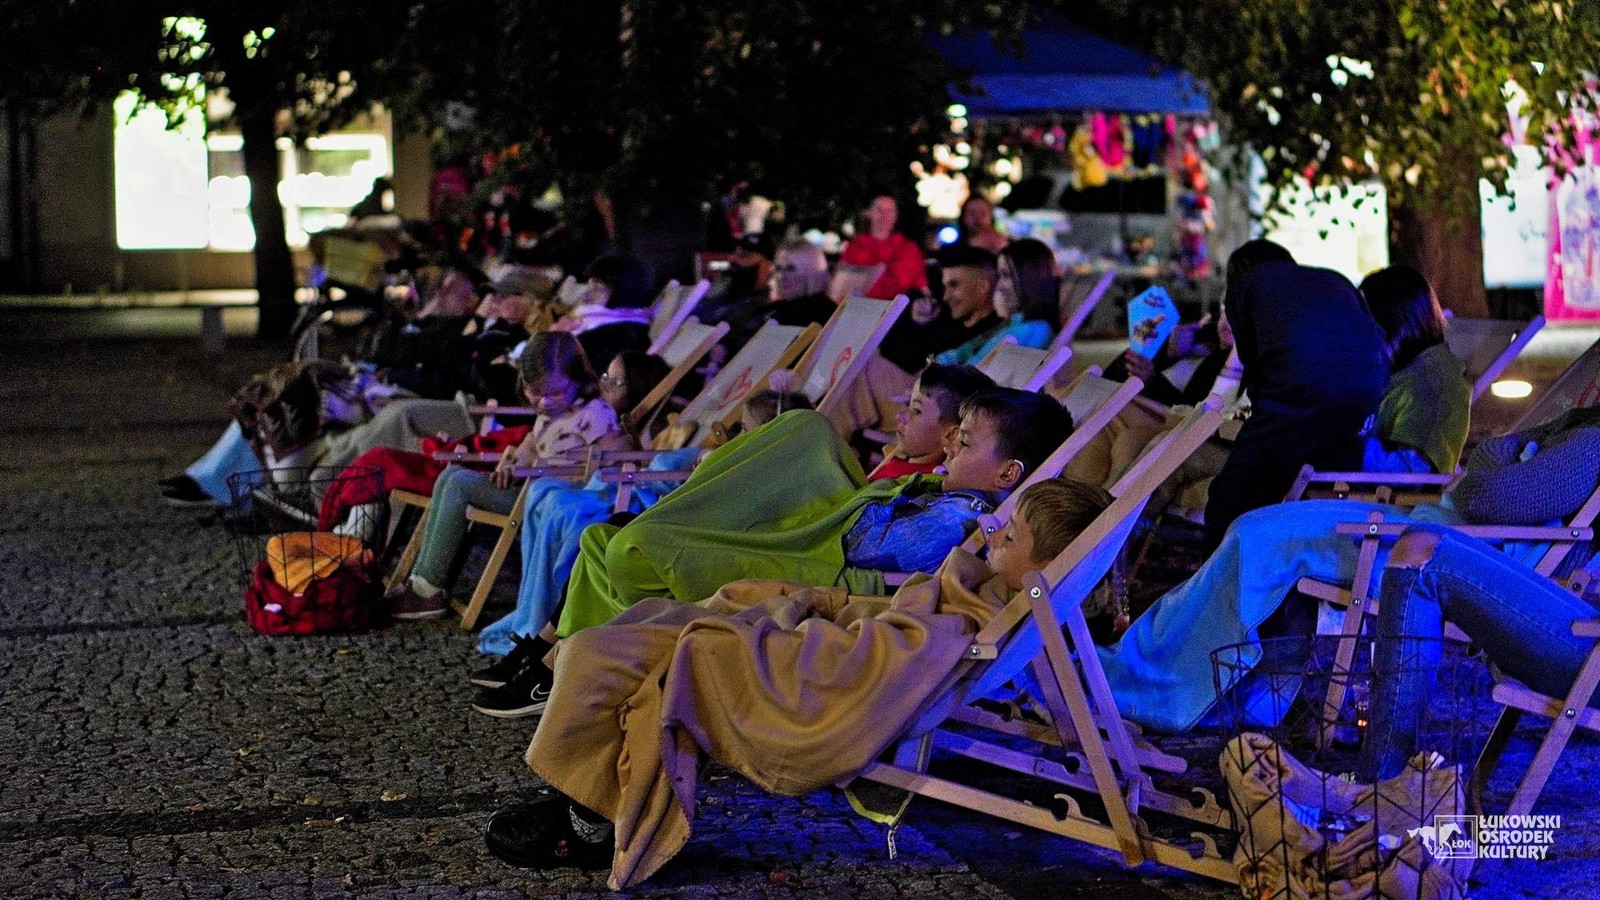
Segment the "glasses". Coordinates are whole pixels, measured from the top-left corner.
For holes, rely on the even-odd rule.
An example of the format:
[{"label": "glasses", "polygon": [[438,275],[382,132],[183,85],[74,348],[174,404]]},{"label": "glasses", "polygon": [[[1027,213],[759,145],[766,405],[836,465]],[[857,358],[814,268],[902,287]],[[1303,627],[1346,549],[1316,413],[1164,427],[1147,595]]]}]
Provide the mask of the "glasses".
[{"label": "glasses", "polygon": [[608,372],[599,376],[598,381],[603,386],[615,389],[625,387],[626,383],[625,378],[620,376],[615,376]]}]

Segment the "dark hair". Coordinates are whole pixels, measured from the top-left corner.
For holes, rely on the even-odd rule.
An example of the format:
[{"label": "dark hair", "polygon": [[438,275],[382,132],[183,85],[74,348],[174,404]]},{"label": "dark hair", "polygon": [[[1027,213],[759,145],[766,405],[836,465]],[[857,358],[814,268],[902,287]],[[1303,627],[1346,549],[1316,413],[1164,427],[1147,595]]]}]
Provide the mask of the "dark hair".
[{"label": "dark hair", "polygon": [[1056,328],[1060,320],[1060,280],[1056,273],[1055,253],[1044,243],[1035,239],[1023,239],[1009,243],[1001,253],[1001,257],[1010,262],[1014,273],[1014,283],[1022,317],[1026,320],[1046,321]]},{"label": "dark hair", "polygon": [[606,256],[595,259],[584,271],[584,280],[597,280],[611,288],[611,296],[608,306],[612,308],[636,308],[650,306],[654,299],[651,291],[649,270],[640,259],[629,256]]},{"label": "dark hair", "polygon": [[1230,279],[1237,279],[1241,278],[1259,264],[1269,262],[1295,262],[1292,254],[1284,247],[1272,241],[1264,239],[1255,239],[1246,242],[1239,247],[1229,256],[1226,268],[1226,276]]},{"label": "dark hair", "polygon": [[1430,284],[1421,273],[1409,265],[1396,264],[1369,274],[1361,283],[1359,289],[1366,301],[1374,318],[1383,330],[1393,373],[1402,370],[1425,350],[1444,341],[1444,318]]},{"label": "dark hair", "polygon": [[782,392],[768,388],[750,395],[743,404],[743,409],[757,425],[766,424],[782,413],[797,409],[814,409],[810,398],[800,391]]},{"label": "dark hair", "polygon": [[984,249],[963,244],[955,244],[942,249],[938,255],[938,264],[943,269],[968,267],[985,269],[992,274],[997,271],[997,259],[996,255]]},{"label": "dark hair", "polygon": [[598,281],[610,287],[615,287],[619,279],[621,268],[621,258],[614,256],[603,256],[595,259],[583,271],[583,281]]},{"label": "dark hair", "polygon": [[968,240],[971,236],[967,231],[965,222],[967,209],[975,203],[982,203],[989,207],[990,213],[990,227],[994,228],[994,204],[981,194],[973,191],[961,204],[956,221],[956,226],[960,234],[961,242]]},{"label": "dark hair", "polygon": [[530,337],[518,361],[518,391],[552,374],[560,374],[579,385],[579,397],[592,398],[597,394],[597,378],[578,339],[568,332],[538,332]]},{"label": "dark hair", "polygon": [[613,359],[621,361],[624,373],[624,394],[620,404],[624,407],[615,411],[620,415],[625,415],[630,412],[659,384],[665,379],[671,370],[671,366],[659,356],[635,350],[626,350]]},{"label": "dark hair", "polygon": [[1111,495],[1101,487],[1067,478],[1058,477],[1039,481],[1028,487],[1018,498],[1015,515],[1025,521],[1032,533],[1034,560],[1040,562],[1055,558],[1113,502]]},{"label": "dark hair", "polygon": [[967,365],[952,365],[933,363],[924,368],[915,382],[924,396],[936,403],[939,409],[939,422],[944,425],[958,424],[964,402],[980,391],[995,388],[996,384],[990,376],[973,366]]},{"label": "dark hair", "polygon": [[1009,388],[998,387],[977,392],[962,405],[962,417],[981,414],[990,420],[997,433],[997,451],[1002,458],[1016,460],[1024,466],[1024,477],[1038,470],[1047,457],[1059,447],[1073,431],[1072,416],[1062,405],[1046,395]]}]

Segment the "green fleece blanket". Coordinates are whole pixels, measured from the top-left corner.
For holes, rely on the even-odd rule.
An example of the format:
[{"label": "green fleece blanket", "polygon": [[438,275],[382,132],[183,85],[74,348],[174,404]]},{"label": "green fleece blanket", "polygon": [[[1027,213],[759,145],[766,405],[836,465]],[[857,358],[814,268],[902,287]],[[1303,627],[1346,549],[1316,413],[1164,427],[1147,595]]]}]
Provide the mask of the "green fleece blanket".
[{"label": "green fleece blanket", "polygon": [[853,593],[882,594],[882,573],[845,568],[843,539],[867,504],[889,500],[901,491],[926,482],[931,476],[868,482],[854,454],[825,417],[808,410],[796,410],[730,442],[707,457],[686,483],[622,528],[599,524],[584,531],[557,631],[561,637],[600,624],[646,597],[669,597],[693,602],[710,596],[727,583],[746,578],[780,579],[821,586],[843,584]]},{"label": "green fleece blanket", "polygon": [[1426,349],[1404,369],[1392,376],[1377,413],[1377,435],[1387,443],[1411,447],[1423,455],[1437,473],[1454,473],[1467,438],[1470,415],[1470,389],[1464,377],[1464,364],[1452,354],[1447,345],[1442,343]]}]

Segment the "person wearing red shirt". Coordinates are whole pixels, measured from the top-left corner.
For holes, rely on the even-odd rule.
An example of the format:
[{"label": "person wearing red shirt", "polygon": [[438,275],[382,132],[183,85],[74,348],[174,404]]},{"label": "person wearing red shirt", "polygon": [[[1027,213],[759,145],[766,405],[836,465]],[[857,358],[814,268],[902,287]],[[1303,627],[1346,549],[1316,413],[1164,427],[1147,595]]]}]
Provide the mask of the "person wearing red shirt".
[{"label": "person wearing red shirt", "polygon": [[[898,208],[893,196],[877,195],[866,211],[868,230],[853,237],[846,245],[840,259],[841,271],[851,266],[859,270],[883,266],[882,271],[863,293],[867,298],[890,299],[913,290],[926,290],[928,285],[923,255],[913,240],[894,230],[898,220]],[[829,294],[839,303],[848,298],[838,296],[831,288]]]}]

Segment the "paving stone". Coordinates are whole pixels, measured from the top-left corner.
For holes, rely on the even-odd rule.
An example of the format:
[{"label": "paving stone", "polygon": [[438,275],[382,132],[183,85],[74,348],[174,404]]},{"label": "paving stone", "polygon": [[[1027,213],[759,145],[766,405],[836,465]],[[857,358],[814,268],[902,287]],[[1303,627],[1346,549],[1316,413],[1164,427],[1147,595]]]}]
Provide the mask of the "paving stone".
[{"label": "paving stone", "polygon": [[[492,811],[539,786],[520,760],[535,723],[489,719],[468,710],[474,637],[448,622],[406,624],[361,634],[292,639],[257,636],[242,621],[238,559],[231,538],[213,521],[155,503],[154,483],[203,452],[225,422],[223,403],[234,385],[273,356],[243,341],[223,360],[204,360],[184,343],[108,343],[6,346],[0,390],[0,716],[0,852],[0,897],[129,896],[279,900],[333,897],[460,898],[589,897],[607,894],[601,873],[517,871],[487,857],[480,832]],[[638,896],[818,898],[895,897],[1233,897],[1233,889],[1168,871],[1126,870],[1113,854],[918,800],[889,860],[882,828],[855,817],[835,791],[798,799],[773,797],[712,768],[693,840]],[[1600,759],[1595,740],[1581,738],[1540,805],[1567,815],[1553,862],[1509,864],[1477,897],[1557,896],[1557,877],[1570,872],[1569,884],[1600,885],[1600,822],[1586,820]]]}]

